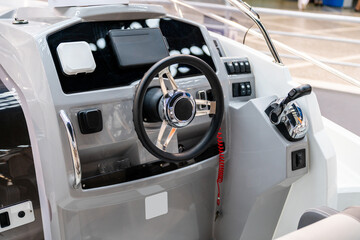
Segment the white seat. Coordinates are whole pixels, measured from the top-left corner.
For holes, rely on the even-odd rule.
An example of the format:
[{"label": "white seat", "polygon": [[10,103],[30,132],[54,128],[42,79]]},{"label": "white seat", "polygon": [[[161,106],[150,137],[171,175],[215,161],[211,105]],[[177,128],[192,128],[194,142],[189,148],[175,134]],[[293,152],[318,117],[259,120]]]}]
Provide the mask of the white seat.
[{"label": "white seat", "polygon": [[360,240],[360,206],[356,207],[352,207],[348,208],[342,212],[328,217],[324,219],[307,226],[277,239],[278,240],[337,240]]}]

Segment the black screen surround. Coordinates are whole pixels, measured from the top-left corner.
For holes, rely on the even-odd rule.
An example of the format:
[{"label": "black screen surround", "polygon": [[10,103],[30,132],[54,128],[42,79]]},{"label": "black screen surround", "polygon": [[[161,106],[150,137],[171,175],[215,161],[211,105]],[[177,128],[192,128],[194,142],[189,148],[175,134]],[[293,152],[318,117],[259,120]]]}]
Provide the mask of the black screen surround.
[{"label": "black screen surround", "polygon": [[[170,54],[188,54],[196,56],[203,60],[207,63],[216,71],[215,67],[208,48],[200,29],[196,26],[169,18],[161,18],[159,19],[134,20],[95,22],[86,22],[80,23],[59,31],[48,36],[47,40],[57,71],[63,92],[68,94],[110,88],[114,87],[127,86],[133,82],[141,79],[150,66],[132,66],[124,68],[119,68],[117,59],[110,42],[108,34],[110,30],[117,29],[144,28],[148,28],[159,27],[168,45]],[[60,43],[77,41],[85,41],[89,43],[96,63],[96,68],[94,72],[86,74],[81,74],[69,76],[63,73],[58,57],[56,49]],[[178,65],[173,67],[174,78],[179,78],[192,76],[200,74],[198,70],[189,66]]]},{"label": "black screen surround", "polygon": [[168,48],[165,43],[164,38],[159,28],[142,28],[144,29],[110,30],[108,34],[113,50],[116,55],[119,64],[119,68],[123,68],[154,64],[158,61],[168,56],[169,56]]}]

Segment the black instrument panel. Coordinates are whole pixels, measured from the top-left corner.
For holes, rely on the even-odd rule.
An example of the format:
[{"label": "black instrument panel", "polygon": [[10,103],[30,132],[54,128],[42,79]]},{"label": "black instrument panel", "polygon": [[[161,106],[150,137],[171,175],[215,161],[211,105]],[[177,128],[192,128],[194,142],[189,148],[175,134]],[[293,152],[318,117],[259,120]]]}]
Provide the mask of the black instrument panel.
[{"label": "black instrument panel", "polygon": [[[131,66],[124,68],[119,68],[117,59],[110,42],[108,35],[109,31],[114,29],[151,28],[160,28],[161,31],[168,45],[170,55],[173,54],[190,54],[198,57],[206,62],[216,71],[209,49],[199,27],[193,25],[169,18],[161,18],[159,19],[133,20],[116,21],[94,22],[86,22],[80,23],[59,31],[48,36],[47,40],[57,71],[63,92],[68,94],[103,89],[128,85],[137,80],[141,79],[150,66]],[[91,73],[74,75],[70,76],[63,73],[61,65],[59,61],[56,49],[60,43],[76,41],[84,41],[88,42],[92,51],[96,65],[95,71]],[[185,66],[173,66],[172,72],[175,78],[189,77],[200,74],[198,70],[187,65]]]}]

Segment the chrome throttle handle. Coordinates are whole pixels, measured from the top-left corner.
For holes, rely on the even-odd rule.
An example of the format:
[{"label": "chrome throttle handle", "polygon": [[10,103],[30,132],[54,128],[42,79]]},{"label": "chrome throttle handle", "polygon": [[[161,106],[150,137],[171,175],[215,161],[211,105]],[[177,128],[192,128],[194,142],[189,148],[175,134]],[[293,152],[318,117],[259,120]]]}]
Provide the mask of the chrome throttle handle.
[{"label": "chrome throttle handle", "polygon": [[272,106],[272,110],[268,113],[270,119],[272,123],[276,125],[279,124],[280,118],[284,110],[289,103],[303,96],[309,95],[311,93],[312,89],[311,85],[307,84],[292,89],[288,94],[287,97],[283,99],[280,103],[276,103],[276,105],[272,104],[268,107]]},{"label": "chrome throttle handle", "polygon": [[286,139],[290,141],[296,141],[300,140],[304,138],[307,132],[308,128],[308,122],[306,117],[303,113],[300,107],[294,100],[295,100],[303,96],[309,95],[312,91],[312,87],[308,84],[306,84],[292,89],[284,99],[277,99],[270,104],[265,111],[269,118],[272,124],[274,124]]}]

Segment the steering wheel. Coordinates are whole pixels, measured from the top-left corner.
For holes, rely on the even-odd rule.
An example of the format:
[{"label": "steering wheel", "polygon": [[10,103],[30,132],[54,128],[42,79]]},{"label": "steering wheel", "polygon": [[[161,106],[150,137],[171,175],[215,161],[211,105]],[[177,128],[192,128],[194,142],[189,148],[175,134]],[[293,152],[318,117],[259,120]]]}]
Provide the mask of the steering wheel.
[{"label": "steering wheel", "polygon": [[[208,64],[202,60],[194,56],[188,55],[174,55],[165,58],[154,64],[144,75],[137,88],[135,95],[133,109],[133,119],[136,132],[138,137],[142,144],[151,154],[160,159],[169,162],[178,162],[192,159],[200,155],[208,148],[219,129],[223,118],[224,108],[224,97],[221,84],[216,74]],[[195,99],[189,92],[179,89],[169,69],[172,64],[183,64],[192,66],[199,70],[207,79],[212,89],[213,101],[199,99]],[[179,153],[166,152],[167,147],[178,129],[188,126],[196,116],[203,116],[208,115],[212,118],[210,126],[204,136],[196,145],[189,149]],[[146,132],[144,124],[144,103],[149,85],[157,74],[160,83],[161,93],[158,101],[156,101],[157,106],[151,108],[153,115],[160,116],[159,121],[163,121],[155,144],[151,141]],[[162,141],[167,126],[172,127],[165,141]],[[164,74],[170,83],[172,89],[169,89],[165,83]],[[197,105],[207,106],[204,110],[198,110]]]}]

